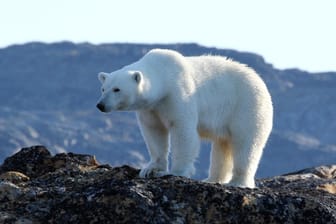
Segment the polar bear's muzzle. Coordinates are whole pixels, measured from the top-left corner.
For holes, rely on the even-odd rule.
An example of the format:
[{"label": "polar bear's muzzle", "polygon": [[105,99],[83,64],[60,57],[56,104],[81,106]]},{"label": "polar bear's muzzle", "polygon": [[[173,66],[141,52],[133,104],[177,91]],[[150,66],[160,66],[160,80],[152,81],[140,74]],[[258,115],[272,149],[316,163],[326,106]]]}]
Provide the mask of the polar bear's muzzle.
[{"label": "polar bear's muzzle", "polygon": [[101,102],[100,102],[95,106],[102,112],[106,112],[105,108],[105,104]]},{"label": "polar bear's muzzle", "polygon": [[96,106],[100,111],[106,113],[117,110],[124,110],[127,106],[128,105],[122,102],[117,103],[119,104],[113,105],[112,105],[108,102],[106,102],[107,100],[103,98],[102,100],[98,101],[97,105]]},{"label": "polar bear's muzzle", "polygon": [[102,95],[102,96],[98,101],[97,105],[95,106],[102,112],[107,113],[111,111],[113,107],[111,105],[109,101],[111,101],[110,97],[108,96],[110,95]]}]

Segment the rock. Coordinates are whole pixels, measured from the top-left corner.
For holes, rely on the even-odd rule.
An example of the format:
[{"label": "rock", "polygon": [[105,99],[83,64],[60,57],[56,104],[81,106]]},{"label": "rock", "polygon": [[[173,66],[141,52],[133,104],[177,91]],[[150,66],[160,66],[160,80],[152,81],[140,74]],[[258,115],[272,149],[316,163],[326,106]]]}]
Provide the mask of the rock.
[{"label": "rock", "polygon": [[0,197],[0,223],[7,223],[72,223],[336,223],[335,166],[325,166],[300,171],[286,175],[263,179],[257,181],[259,187],[255,189],[236,188],[218,184],[210,184],[181,177],[169,176],[158,178],[142,179],[138,177],[139,170],[128,166],[116,167],[112,168],[108,165],[99,165],[93,156],[68,153],[51,156],[47,149],[39,147],[27,148],[8,158],[0,168],[0,176],[11,168],[26,175],[31,179],[23,181],[18,181],[16,185],[10,182],[10,178],[0,183],[0,195],[6,188],[18,193],[12,193],[13,197]]},{"label": "rock", "polygon": [[5,181],[1,181],[0,184],[0,201],[6,200],[11,201],[15,200],[16,199],[22,194],[22,190],[17,186],[14,184],[10,182]]},{"label": "rock", "polygon": [[7,171],[9,172],[2,173],[0,176],[0,181],[8,181],[14,183],[14,184],[27,181],[30,179],[29,177],[19,172],[13,171]]},{"label": "rock", "polygon": [[43,146],[31,146],[33,147],[24,148],[14,155],[4,160],[4,164],[0,168],[0,172],[11,171],[15,171],[20,172],[29,177],[34,178],[62,168],[67,169],[85,169],[88,167],[97,166],[99,165],[94,156],[88,155],[82,155],[70,153],[66,154],[64,153],[58,154],[52,157],[48,149]]},{"label": "rock", "polygon": [[336,165],[325,165],[327,166],[322,166],[305,169],[303,169],[303,170],[288,174],[286,175],[303,174],[313,174],[321,178],[331,179],[335,179],[336,177]]},{"label": "rock", "polygon": [[323,184],[318,186],[317,189],[323,190],[332,194],[336,194],[336,182],[332,183]]},{"label": "rock", "polygon": [[20,172],[30,177],[35,177],[53,170],[47,167],[42,167],[51,156],[50,152],[43,146],[34,146],[27,148],[22,148],[19,152],[8,158],[4,162],[0,169],[0,172],[9,171],[15,171]]}]

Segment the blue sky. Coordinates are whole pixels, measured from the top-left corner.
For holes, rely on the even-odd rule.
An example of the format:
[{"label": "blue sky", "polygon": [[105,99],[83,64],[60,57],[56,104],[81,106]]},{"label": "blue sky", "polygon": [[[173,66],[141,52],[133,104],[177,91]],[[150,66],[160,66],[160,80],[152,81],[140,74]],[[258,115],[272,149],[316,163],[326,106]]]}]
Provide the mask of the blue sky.
[{"label": "blue sky", "polygon": [[118,42],[157,43],[194,42],[204,45],[252,52],[260,54],[270,63],[274,64],[278,68],[289,68],[296,67],[310,71],[336,71],[336,1],[332,0],[209,0],[171,0],[167,1],[153,0],[121,0],[117,1],[109,0],[99,0],[95,1],[83,0],[0,0],[0,48],[13,44],[19,44],[34,41],[52,42],[66,40],[77,42],[106,43]]}]

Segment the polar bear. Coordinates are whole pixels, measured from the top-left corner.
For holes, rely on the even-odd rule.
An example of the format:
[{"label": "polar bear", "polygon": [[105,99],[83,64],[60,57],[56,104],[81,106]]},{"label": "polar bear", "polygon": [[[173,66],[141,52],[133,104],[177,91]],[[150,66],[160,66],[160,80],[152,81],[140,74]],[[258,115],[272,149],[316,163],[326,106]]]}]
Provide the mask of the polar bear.
[{"label": "polar bear", "polygon": [[[244,65],[224,57],[207,55],[202,56],[186,57],[175,51],[164,49],[153,49],[138,61],[111,73],[99,72],[98,77],[102,84],[102,95],[97,105],[100,111],[105,112],[120,110],[134,110],[151,159],[148,165],[140,171],[140,177],[156,177],[168,174],[190,177],[195,173],[194,163],[199,154],[200,142],[200,137],[212,141],[212,148],[209,175],[206,181],[251,188],[255,187],[254,177],[265,145],[272,129],[273,117],[273,110],[271,97],[264,83],[254,70]],[[168,155],[171,151],[171,172],[168,171]]]}]

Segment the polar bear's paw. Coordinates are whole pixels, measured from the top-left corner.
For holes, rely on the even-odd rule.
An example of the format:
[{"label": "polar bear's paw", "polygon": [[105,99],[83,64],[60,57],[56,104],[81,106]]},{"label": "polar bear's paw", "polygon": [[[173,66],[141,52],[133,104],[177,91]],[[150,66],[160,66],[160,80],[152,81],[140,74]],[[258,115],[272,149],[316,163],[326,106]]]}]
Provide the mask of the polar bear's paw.
[{"label": "polar bear's paw", "polygon": [[189,178],[195,174],[195,168],[193,164],[191,162],[189,165],[185,164],[185,166],[183,167],[176,167],[172,168],[171,174],[175,176],[181,176]]},{"label": "polar bear's paw", "polygon": [[233,179],[234,180],[232,180],[228,183],[225,185],[230,186],[244,188],[251,188],[251,189],[255,188],[255,183],[253,179],[249,180],[242,180],[238,181]]},{"label": "polar bear's paw", "polygon": [[226,180],[219,179],[213,178],[209,178],[208,176],[208,178],[201,180],[204,182],[209,183],[213,183],[226,184],[230,181]]},{"label": "polar bear's paw", "polygon": [[169,174],[167,170],[168,169],[163,168],[157,164],[149,163],[151,164],[147,165],[148,166],[142,169],[141,170],[139,175],[141,178],[145,178],[158,177],[164,176]]}]

